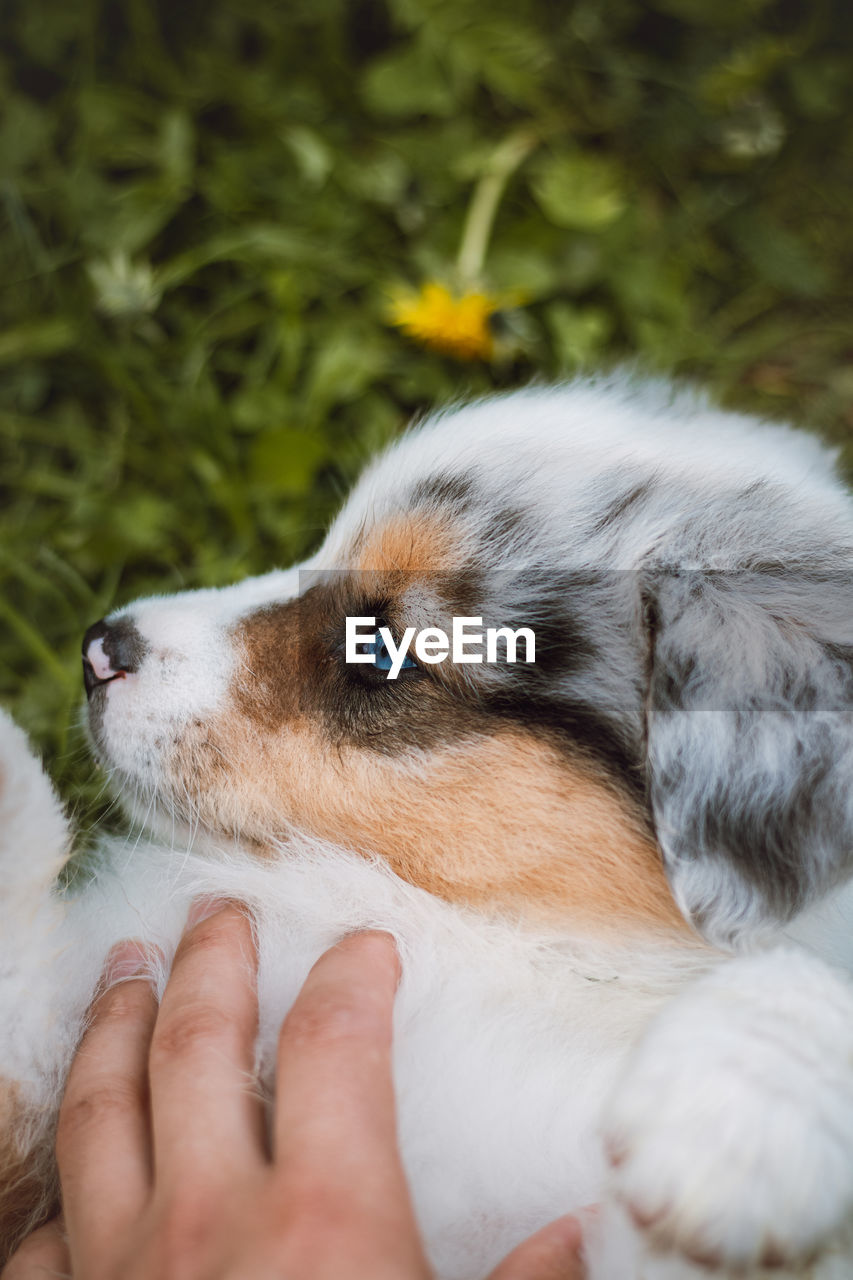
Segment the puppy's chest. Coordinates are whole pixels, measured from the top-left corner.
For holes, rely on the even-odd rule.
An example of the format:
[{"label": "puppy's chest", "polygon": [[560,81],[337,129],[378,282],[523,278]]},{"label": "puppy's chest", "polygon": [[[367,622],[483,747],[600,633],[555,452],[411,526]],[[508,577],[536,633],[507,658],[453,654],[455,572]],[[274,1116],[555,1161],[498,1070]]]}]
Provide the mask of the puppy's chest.
[{"label": "puppy's chest", "polygon": [[[615,1078],[633,1042],[668,995],[662,971],[643,985],[601,956],[526,948],[516,932],[487,928],[477,937],[467,921],[455,930],[439,912],[433,920],[397,920],[395,929],[404,955],[404,975],[397,998],[394,1063],[401,1148],[418,1216],[438,1275],[450,1278],[481,1275],[524,1235],[565,1211],[600,1201],[606,1173],[598,1123]],[[262,931],[260,1068],[262,1079],[271,1094],[277,1030],[322,939],[303,934],[300,948],[293,939],[283,948],[278,930]],[[475,1240],[467,1239],[462,1225],[482,1224]]]},{"label": "puppy's chest", "polygon": [[73,933],[90,940],[93,981],[99,967],[97,956],[120,936],[139,936],[159,943],[167,958],[179,939],[189,901],[203,893],[243,900],[257,918],[259,1023],[257,1062],[262,1088],[272,1098],[278,1031],[314,961],[343,934],[361,928],[383,928],[395,936],[404,964],[396,1005],[394,1069],[401,1149],[419,1219],[437,1274],[445,1280],[481,1275],[526,1234],[559,1214],[600,1200],[604,1184],[604,1160],[598,1135],[600,1115],[617,1073],[638,1036],[666,1000],[698,971],[697,959],[653,944],[606,946],[534,937],[514,926],[478,918],[401,883],[385,869],[333,851],[263,865],[238,859],[204,860],[149,846],[114,864],[114,877],[106,876],[75,904]]}]

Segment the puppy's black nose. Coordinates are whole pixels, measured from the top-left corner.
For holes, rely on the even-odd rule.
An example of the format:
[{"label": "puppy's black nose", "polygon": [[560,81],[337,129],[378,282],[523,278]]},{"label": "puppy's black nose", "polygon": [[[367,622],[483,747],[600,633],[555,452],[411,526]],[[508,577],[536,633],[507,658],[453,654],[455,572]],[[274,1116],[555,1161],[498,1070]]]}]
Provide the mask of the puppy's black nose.
[{"label": "puppy's black nose", "polygon": [[91,697],[93,690],[99,686],[138,670],[147,647],[142,637],[129,619],[121,618],[111,623],[101,620],[89,628],[84,636],[82,646],[83,676],[87,697]]}]

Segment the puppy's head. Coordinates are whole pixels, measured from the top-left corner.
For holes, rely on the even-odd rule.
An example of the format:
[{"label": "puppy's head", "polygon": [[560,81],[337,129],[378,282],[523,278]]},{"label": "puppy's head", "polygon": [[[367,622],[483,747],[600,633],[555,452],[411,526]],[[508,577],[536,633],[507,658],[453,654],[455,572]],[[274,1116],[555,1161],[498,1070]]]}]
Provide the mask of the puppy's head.
[{"label": "puppy's head", "polygon": [[[526,393],[440,418],[400,444],[362,479],[315,559],[300,570],[269,574],[232,588],[140,601],[92,628],[83,644],[93,737],[134,814],[162,829],[236,838],[265,856],[295,829],[387,860],[401,877],[452,900],[604,928],[676,926],[685,915],[717,942],[728,942],[770,919],[785,920],[846,870],[848,834],[841,758],[852,750],[848,609],[836,573],[846,569],[850,511],[822,461],[803,491],[787,476],[757,474],[755,459],[724,467],[704,463],[678,442],[699,406],[685,400],[669,406],[671,429],[623,389],[589,387],[556,393]],[[347,661],[346,618],[374,618],[396,645],[412,628],[452,630],[454,618],[482,619],[479,630],[529,628],[535,635],[535,662],[509,661],[504,639],[480,662],[408,660],[391,680],[383,663]]]}]

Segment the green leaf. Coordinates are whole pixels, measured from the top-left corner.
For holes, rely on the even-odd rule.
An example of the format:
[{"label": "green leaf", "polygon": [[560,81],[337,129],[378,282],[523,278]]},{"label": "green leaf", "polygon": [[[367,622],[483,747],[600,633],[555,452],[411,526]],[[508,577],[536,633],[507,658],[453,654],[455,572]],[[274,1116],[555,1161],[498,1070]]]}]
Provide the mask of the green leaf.
[{"label": "green leaf", "polygon": [[213,263],[229,261],[241,262],[264,261],[275,264],[299,262],[303,264],[318,252],[303,230],[273,224],[249,224],[239,229],[228,231],[191,246],[164,265],[157,275],[162,288],[167,289],[182,284],[203,268]]},{"label": "green leaf", "polygon": [[794,42],[771,36],[751,40],[733,51],[729,51],[724,59],[705,73],[699,84],[699,91],[711,106],[725,107],[737,102],[760,89],[777,68],[793,58],[797,52]]},{"label": "green leaf", "polygon": [[615,163],[608,158],[576,152],[560,152],[549,155],[533,167],[532,191],[544,213],[554,224],[568,229],[596,232],[608,227],[621,215],[627,204],[623,177]]},{"label": "green leaf", "polygon": [[376,337],[359,334],[358,328],[346,329],[342,327],[331,334],[318,351],[309,378],[306,401],[307,412],[320,416],[330,405],[355,400],[384,371],[388,357],[387,344]]},{"label": "green leaf", "polygon": [[299,167],[302,176],[309,185],[316,188],[321,187],[332,170],[334,163],[334,153],[318,132],[302,125],[296,125],[285,131],[285,139]]},{"label": "green leaf", "polygon": [[756,210],[742,211],[731,222],[732,237],[737,249],[762,278],[778,288],[804,296],[817,296],[827,287],[829,280],[827,269],[814,255],[804,238],[777,223],[772,217]]},{"label": "green leaf", "polygon": [[0,122],[0,153],[3,159],[3,168],[7,175],[17,169],[21,169],[44,153],[49,145],[53,122],[50,114],[28,98],[17,94],[4,93],[2,120]]},{"label": "green leaf", "polygon": [[290,407],[289,398],[285,389],[273,382],[248,387],[232,397],[230,404],[232,416],[235,424],[243,431],[254,433],[276,428],[287,418]]},{"label": "green leaf", "polygon": [[0,331],[0,364],[6,364],[29,358],[43,358],[63,352],[73,346],[77,336],[75,327],[70,318],[57,316],[42,321],[26,322],[17,326]]},{"label": "green leaf", "polygon": [[602,307],[575,308],[565,302],[550,304],[545,313],[546,322],[552,335],[558,365],[572,366],[591,366],[602,353],[613,330],[613,317]]},{"label": "green leaf", "polygon": [[362,79],[362,93],[369,110],[380,116],[451,115],[455,105],[455,96],[447,74],[438,58],[421,43],[414,43],[376,60],[369,66]]},{"label": "green leaf", "polygon": [[129,553],[138,553],[163,544],[164,540],[168,539],[177,519],[177,514],[171,503],[160,496],[152,493],[137,493],[116,504],[109,517],[113,540],[108,559],[114,562]]},{"label": "green leaf", "polygon": [[160,156],[164,172],[169,182],[179,189],[189,186],[193,173],[195,158],[195,136],[192,121],[184,110],[172,110],[167,112],[163,120],[160,133]]}]

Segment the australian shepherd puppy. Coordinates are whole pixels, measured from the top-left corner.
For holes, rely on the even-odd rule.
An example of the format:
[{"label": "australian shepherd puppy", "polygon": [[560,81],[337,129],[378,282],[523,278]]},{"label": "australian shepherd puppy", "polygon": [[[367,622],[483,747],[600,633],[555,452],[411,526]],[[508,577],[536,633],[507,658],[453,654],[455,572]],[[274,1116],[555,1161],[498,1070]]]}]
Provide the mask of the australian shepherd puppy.
[{"label": "australian shepherd puppy", "polygon": [[[314,960],[346,931],[370,926],[393,933],[404,961],[396,1012],[395,1070],[403,1157],[430,1257],[442,1280],[476,1280],[525,1234],[565,1211],[603,1204],[587,1235],[591,1280],[674,1280],[701,1275],[853,1277],[853,967],[852,896],[843,889],[853,867],[853,503],[813,438],[715,409],[695,394],[621,376],[522,391],[439,413],[408,434],[365,472],[316,555],[301,568],[267,573],[232,587],[139,600],[89,629],[83,646],[93,748],[136,827],[130,840],[103,842],[92,874],[60,889],[68,825],[21,733],[6,721],[0,731],[0,1209],[6,1249],[55,1196],[51,1137],[63,1084],[108,947],[127,935],[158,944],[169,964],[194,894],[211,893],[244,901],[256,922],[260,954],[258,1080],[269,1085],[278,1028]],[[440,660],[436,633],[459,621],[499,636],[479,660]],[[535,634],[535,657],[510,650],[523,628]]]}]

